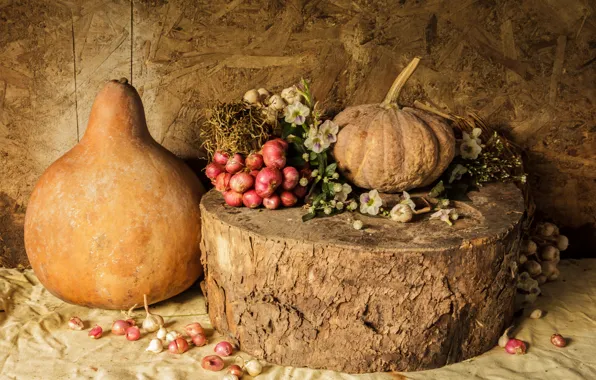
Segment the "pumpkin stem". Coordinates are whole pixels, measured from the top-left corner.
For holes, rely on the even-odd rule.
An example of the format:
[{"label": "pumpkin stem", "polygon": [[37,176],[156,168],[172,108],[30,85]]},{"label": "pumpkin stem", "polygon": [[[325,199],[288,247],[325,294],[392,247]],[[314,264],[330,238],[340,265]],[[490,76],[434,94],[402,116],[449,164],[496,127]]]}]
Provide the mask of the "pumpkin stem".
[{"label": "pumpkin stem", "polygon": [[416,69],[420,59],[419,57],[415,57],[408,65],[405,69],[401,71],[393,83],[384,100],[381,104],[382,107],[387,107],[394,103],[396,103],[402,89],[405,84]]}]

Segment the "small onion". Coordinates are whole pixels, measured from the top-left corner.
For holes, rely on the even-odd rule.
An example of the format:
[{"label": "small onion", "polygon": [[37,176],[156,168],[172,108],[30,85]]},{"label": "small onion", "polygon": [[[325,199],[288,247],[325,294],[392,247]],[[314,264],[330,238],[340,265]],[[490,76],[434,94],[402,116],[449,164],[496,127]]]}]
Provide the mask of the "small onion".
[{"label": "small onion", "polygon": [[234,207],[242,207],[243,201],[243,194],[236,192],[232,190],[228,190],[223,193],[224,199],[227,205]]},{"label": "small onion", "polygon": [[189,348],[188,342],[184,339],[182,338],[178,338],[168,344],[168,349],[171,353],[180,354],[186,352]]},{"label": "small onion", "polygon": [[242,377],[244,373],[243,369],[239,366],[235,364],[228,366],[228,372],[240,378]]},{"label": "small onion", "polygon": [[218,151],[216,151],[213,158],[213,161],[218,164],[224,166],[226,165],[229,159],[229,154],[224,152]]},{"label": "small onion", "polygon": [[229,173],[234,174],[240,171],[244,168],[244,164],[245,162],[243,156],[237,153],[233,155],[233,156],[227,163],[225,167],[225,170]]},{"label": "small onion", "polygon": [[75,330],[80,331],[84,329],[84,324],[82,320],[78,317],[77,316],[73,316],[68,322],[68,325],[71,330]]},{"label": "small onion", "polygon": [[140,339],[140,329],[136,326],[131,326],[126,329],[126,339],[130,341],[135,341],[139,339]]},{"label": "small onion", "polygon": [[258,195],[256,191],[257,190],[250,190],[246,192],[245,192],[242,197],[242,201],[244,205],[245,206],[252,209],[257,208],[262,204],[263,200],[263,198]]},{"label": "small onion", "polygon": [[566,340],[562,335],[558,334],[553,334],[551,337],[551,342],[554,346],[559,347],[561,348],[566,346],[567,344]]},{"label": "small onion", "polygon": [[123,320],[117,320],[113,323],[112,328],[112,333],[115,335],[125,335],[127,330],[127,329],[132,326],[127,322]]},{"label": "small onion", "polygon": [[198,347],[199,347],[203,346],[207,344],[207,340],[206,336],[202,333],[197,333],[199,334],[192,335],[191,339],[194,345]]},{"label": "small onion", "polygon": [[98,325],[97,325],[91,329],[88,334],[89,337],[93,339],[97,339],[101,338],[103,331],[103,329]]},{"label": "small onion", "polygon": [[286,166],[288,167],[283,168],[282,173],[283,177],[282,188],[285,190],[291,190],[295,188],[298,184],[300,178],[299,177],[299,173],[297,169],[293,167],[290,166]]},{"label": "small onion", "polygon": [[287,191],[282,191],[280,195],[281,203],[286,207],[290,207],[295,206],[298,200],[296,196],[293,192]]},{"label": "small onion", "polygon": [[185,330],[188,335],[192,337],[193,336],[199,334],[203,334],[205,333],[203,328],[201,324],[197,322],[195,322],[185,326]]},{"label": "small onion", "polygon": [[215,346],[214,351],[221,356],[225,357],[230,356],[233,352],[233,348],[232,344],[226,341],[221,341],[223,342],[220,342]]},{"label": "small onion", "polygon": [[211,163],[207,165],[205,169],[205,173],[208,178],[212,180],[215,180],[219,174],[225,172],[225,168],[221,165],[216,163]]},{"label": "small onion", "polygon": [[216,355],[209,355],[202,358],[201,362],[201,366],[205,369],[211,371],[218,371],[222,370],[224,366],[224,362],[222,358]]},{"label": "small onion", "polygon": [[255,178],[249,174],[244,172],[240,172],[235,174],[231,177],[229,184],[231,189],[232,190],[239,193],[244,193],[254,186]]},{"label": "small onion", "polygon": [[252,153],[247,156],[247,157],[245,161],[245,164],[248,169],[252,171],[253,170],[258,170],[262,168],[264,164],[263,157],[261,154],[256,153]]},{"label": "small onion", "polygon": [[506,352],[510,354],[521,355],[525,354],[526,352],[526,346],[524,342],[520,340],[513,338],[507,342],[507,343],[505,347]]},{"label": "small onion", "polygon": [[263,198],[263,202],[262,202],[265,208],[272,210],[279,208],[281,204],[281,200],[278,194],[273,194],[271,197]]}]

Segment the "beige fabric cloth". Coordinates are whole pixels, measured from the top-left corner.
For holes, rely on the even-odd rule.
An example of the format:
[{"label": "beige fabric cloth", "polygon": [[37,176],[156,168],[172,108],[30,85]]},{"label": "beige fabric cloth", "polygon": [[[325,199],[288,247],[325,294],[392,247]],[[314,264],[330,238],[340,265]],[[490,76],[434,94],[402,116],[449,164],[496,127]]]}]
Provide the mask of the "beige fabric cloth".
[{"label": "beige fabric cloth", "polygon": [[[0,311],[0,346],[0,378],[13,379],[220,379],[225,372],[207,372],[200,367],[200,359],[213,351],[214,343],[201,348],[194,348],[182,355],[175,355],[165,351],[157,355],[144,351],[149,341],[147,337],[135,342],[128,342],[124,337],[106,334],[99,340],[88,339],[86,331],[70,331],[66,325],[70,316],[77,315],[89,324],[99,324],[106,330],[110,330],[111,322],[121,317],[121,312],[90,309],[66,304],[47,292],[31,271],[20,272],[12,269],[0,269]],[[291,367],[267,366],[258,379],[332,380],[415,379],[596,379],[596,260],[565,261],[561,263],[561,280],[543,286],[543,294],[535,305],[548,313],[540,320],[524,319],[515,335],[529,344],[528,354],[523,356],[508,355],[498,347],[474,359],[435,370],[404,374],[388,373],[353,375]],[[169,328],[180,329],[189,322],[196,321],[209,326],[203,298],[198,290],[194,289],[154,307],[155,312],[165,317]],[[562,349],[551,346],[550,337],[554,331],[572,339],[569,346]],[[145,316],[140,311],[135,311],[136,318],[140,323]],[[216,342],[221,339],[215,334],[210,341]],[[241,357],[248,358],[247,354],[239,353]]]}]

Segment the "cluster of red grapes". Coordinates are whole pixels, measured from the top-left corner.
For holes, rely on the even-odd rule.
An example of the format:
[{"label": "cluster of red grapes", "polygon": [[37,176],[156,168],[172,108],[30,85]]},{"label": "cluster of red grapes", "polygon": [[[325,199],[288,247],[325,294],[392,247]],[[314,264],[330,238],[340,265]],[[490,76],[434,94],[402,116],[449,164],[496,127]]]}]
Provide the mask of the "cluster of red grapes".
[{"label": "cluster of red grapes", "polygon": [[294,206],[306,196],[308,185],[311,179],[311,172],[308,168],[300,170],[291,166],[286,166],[286,157],[288,144],[285,140],[278,138],[265,143],[259,152],[249,154],[246,158],[242,155],[237,153],[230,157],[227,153],[218,151],[214,155],[213,160],[206,168],[206,174],[211,180],[217,190],[223,193],[224,199],[229,206],[238,207],[258,208],[262,205],[268,209],[276,209],[282,206],[289,207]]}]

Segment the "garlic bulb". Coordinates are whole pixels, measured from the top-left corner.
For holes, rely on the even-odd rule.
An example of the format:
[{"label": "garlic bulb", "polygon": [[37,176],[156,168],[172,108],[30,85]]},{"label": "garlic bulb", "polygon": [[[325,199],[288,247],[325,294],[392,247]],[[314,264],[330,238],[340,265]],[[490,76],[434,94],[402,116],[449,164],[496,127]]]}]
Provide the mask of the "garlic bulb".
[{"label": "garlic bulb", "polygon": [[166,328],[165,328],[162,324],[157,332],[157,338],[162,340],[166,339],[166,336],[168,332]]},{"label": "garlic bulb", "polygon": [[409,205],[400,203],[396,205],[391,209],[390,214],[391,220],[404,223],[411,221],[413,216],[413,212],[411,207]]},{"label": "garlic bulb", "polygon": [[166,339],[166,343],[170,343],[178,338],[180,338],[182,335],[179,333],[175,331],[171,331],[167,333],[165,339]]},{"label": "garlic bulb", "polygon": [[260,101],[260,96],[259,92],[255,89],[251,89],[244,94],[243,99],[245,101],[250,104],[256,104]]},{"label": "garlic bulb", "polygon": [[288,104],[292,104],[296,102],[303,102],[304,98],[303,97],[299,92],[296,86],[292,86],[283,90],[282,89],[281,96]]},{"label": "garlic bulb", "polygon": [[264,103],[268,100],[270,96],[270,92],[267,89],[263,88],[259,88],[257,91],[259,95],[259,101],[260,103]]},{"label": "garlic bulb", "polygon": [[262,371],[262,365],[259,361],[255,359],[252,359],[245,363],[245,368],[249,375],[255,377],[253,376],[258,376]]},{"label": "garlic bulb", "polygon": [[270,97],[268,102],[270,107],[274,109],[279,111],[284,109],[286,107],[286,103],[283,98],[279,95],[276,94]]},{"label": "garlic bulb", "polygon": [[146,317],[142,324],[143,329],[149,332],[154,332],[158,330],[164,323],[163,318],[159,315],[150,313],[147,300],[147,297],[144,293],[144,305],[146,313]]},{"label": "garlic bulb", "polygon": [[161,339],[155,338],[151,340],[148,346],[145,351],[147,351],[155,353],[159,353],[163,351],[163,343]]}]

